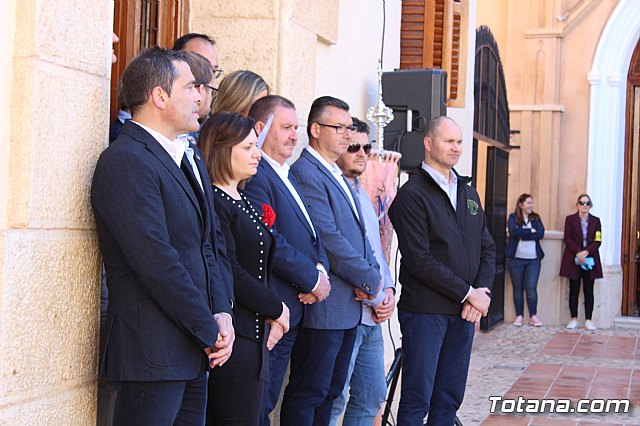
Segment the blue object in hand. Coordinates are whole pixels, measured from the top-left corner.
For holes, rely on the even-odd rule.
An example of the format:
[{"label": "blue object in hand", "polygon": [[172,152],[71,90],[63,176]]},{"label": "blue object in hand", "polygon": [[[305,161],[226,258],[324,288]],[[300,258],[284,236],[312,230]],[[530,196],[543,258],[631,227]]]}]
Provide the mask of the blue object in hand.
[{"label": "blue object in hand", "polygon": [[595,264],[594,258],[590,256],[589,256],[585,258],[585,262],[584,264],[580,264],[579,260],[576,256],[574,260],[576,265],[580,266],[583,270],[592,270]]}]

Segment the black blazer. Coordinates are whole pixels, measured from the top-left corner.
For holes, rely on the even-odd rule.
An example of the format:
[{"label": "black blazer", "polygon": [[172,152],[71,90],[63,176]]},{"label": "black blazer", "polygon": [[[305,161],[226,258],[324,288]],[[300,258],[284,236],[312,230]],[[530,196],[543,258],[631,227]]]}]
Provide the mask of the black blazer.
[{"label": "black blazer", "polygon": [[[224,256],[218,244],[210,238],[218,232],[211,228],[214,213],[202,192],[196,194],[186,176],[160,144],[147,131],[130,121],[125,124],[121,135],[100,156],[93,178],[91,200],[106,271],[109,296],[106,322],[103,331],[101,371],[111,380],[139,381],[184,380],[195,378],[208,364],[203,348],[214,346],[219,331],[212,313],[231,312],[229,297],[224,288],[224,275],[218,264]],[[201,159],[198,164],[203,182],[210,181]]]},{"label": "black blazer", "polygon": [[[253,176],[244,189],[247,196],[255,205],[256,210],[260,212],[263,204],[267,204],[275,210],[276,218],[272,228],[276,246],[274,257],[272,279],[279,294],[291,312],[291,327],[295,327],[300,321],[303,315],[304,305],[298,300],[298,293],[310,293],[317,283],[318,273],[316,266],[320,261],[329,272],[329,262],[320,240],[318,230],[314,233],[298,204],[287,187],[268,162],[263,157],[259,164],[257,174]],[[304,198],[293,175],[289,174],[289,179],[304,203]]]},{"label": "black blazer", "polygon": [[262,346],[263,354],[263,361],[260,375],[263,380],[268,379],[268,355],[265,336],[270,330],[264,318],[278,318],[282,313],[282,302],[270,280],[275,243],[270,231],[261,220],[259,215],[250,202],[233,200],[221,189],[213,187],[215,209],[220,219],[227,246],[227,252],[233,273],[233,282],[235,295],[234,324],[236,334],[256,342]]}]

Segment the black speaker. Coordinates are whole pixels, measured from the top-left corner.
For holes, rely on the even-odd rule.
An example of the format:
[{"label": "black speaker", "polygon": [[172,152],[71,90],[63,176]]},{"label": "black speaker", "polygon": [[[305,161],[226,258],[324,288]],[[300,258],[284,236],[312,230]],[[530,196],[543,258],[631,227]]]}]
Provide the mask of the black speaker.
[{"label": "black speaker", "polygon": [[423,143],[426,124],[433,118],[446,115],[446,71],[438,69],[424,69],[422,70],[399,70],[383,73],[382,80],[383,100],[386,106],[393,109],[394,119],[384,128],[384,149],[401,152],[402,158],[399,163],[401,170],[413,170],[424,161],[424,147]]}]

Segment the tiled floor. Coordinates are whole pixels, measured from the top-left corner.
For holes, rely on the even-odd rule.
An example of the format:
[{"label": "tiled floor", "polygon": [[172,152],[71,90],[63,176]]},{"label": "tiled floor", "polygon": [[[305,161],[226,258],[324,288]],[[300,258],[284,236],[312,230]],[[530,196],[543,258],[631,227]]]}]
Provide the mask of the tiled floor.
[{"label": "tiled floor", "polygon": [[[561,328],[544,327],[540,329],[525,327],[518,329],[508,325],[502,325],[489,333],[479,334],[476,338],[465,401],[458,414],[464,425],[484,425],[563,426],[611,425],[640,426],[640,339],[637,332],[626,330],[608,330],[567,332]],[[620,399],[629,399],[632,407],[628,413],[550,413],[548,409],[545,413],[507,414],[490,414],[489,396],[500,396],[504,399],[516,400],[520,397],[524,399],[524,404],[533,399],[570,399],[573,408],[579,399],[599,400]]]}]

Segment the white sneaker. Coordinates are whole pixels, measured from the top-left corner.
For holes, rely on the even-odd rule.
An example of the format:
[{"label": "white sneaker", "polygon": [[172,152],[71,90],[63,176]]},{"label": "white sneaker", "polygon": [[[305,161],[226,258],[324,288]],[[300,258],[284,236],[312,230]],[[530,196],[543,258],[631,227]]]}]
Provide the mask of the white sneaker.
[{"label": "white sneaker", "polygon": [[572,319],[567,325],[566,328],[569,329],[573,330],[577,328],[578,324],[577,321]]},{"label": "white sneaker", "polygon": [[591,321],[592,320],[586,320],[584,326],[585,330],[589,331],[593,331],[597,330],[596,326],[593,325]]}]

